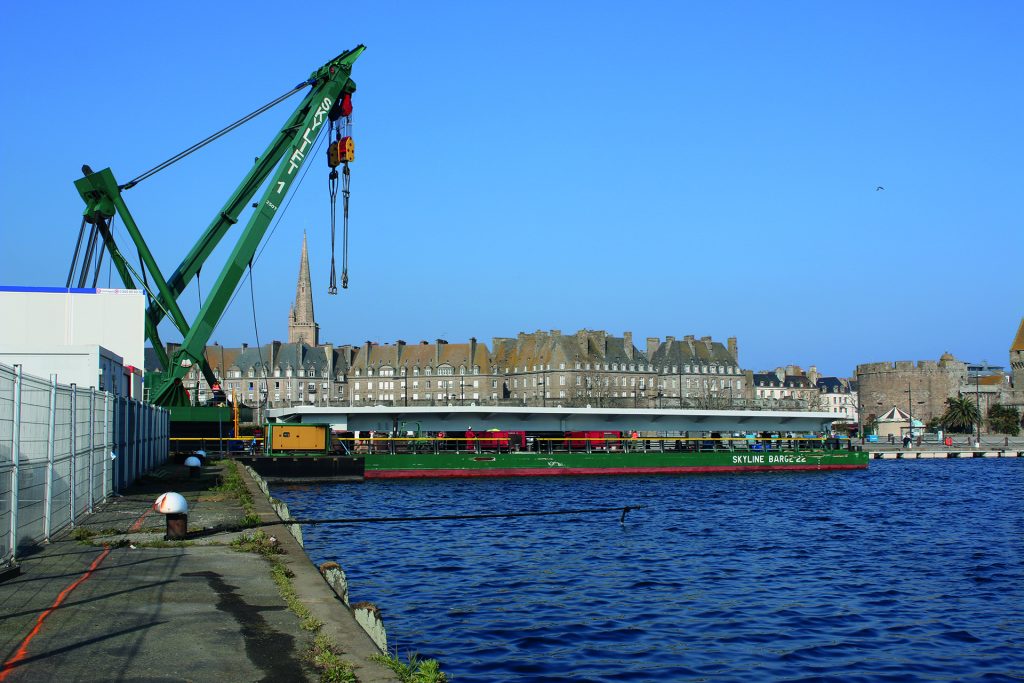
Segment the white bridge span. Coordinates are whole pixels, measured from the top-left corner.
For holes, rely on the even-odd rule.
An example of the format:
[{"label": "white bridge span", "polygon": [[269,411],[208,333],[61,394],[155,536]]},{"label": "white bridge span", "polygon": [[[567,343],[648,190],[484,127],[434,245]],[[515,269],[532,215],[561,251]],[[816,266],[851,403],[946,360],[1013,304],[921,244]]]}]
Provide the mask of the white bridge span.
[{"label": "white bridge span", "polygon": [[297,406],[268,410],[269,422],[304,423],[330,423],[335,430],[354,431],[436,431],[455,432],[469,429],[480,431],[491,429],[544,432],[586,430],[610,430],[664,433],[668,435],[683,432],[827,432],[836,415],[828,412],[625,408],[502,407],[488,406],[390,406],[334,407]]}]

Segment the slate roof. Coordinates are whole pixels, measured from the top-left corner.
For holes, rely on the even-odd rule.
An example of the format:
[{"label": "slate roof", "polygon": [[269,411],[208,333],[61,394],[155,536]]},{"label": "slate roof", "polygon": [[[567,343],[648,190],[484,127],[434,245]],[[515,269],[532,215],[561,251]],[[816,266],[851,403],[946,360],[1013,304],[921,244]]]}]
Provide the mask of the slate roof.
[{"label": "slate roof", "polygon": [[251,368],[259,376],[261,363],[265,368],[268,376],[273,376],[276,369],[284,376],[290,368],[296,374],[308,375],[308,370],[313,370],[316,377],[321,377],[328,368],[328,351],[330,351],[335,376],[346,373],[348,369],[346,347],[314,347],[304,343],[286,343],[275,342],[259,347],[248,347],[239,350],[233,362],[228,365],[228,370],[236,369],[244,376],[248,376],[248,372]]},{"label": "slate roof", "polygon": [[850,393],[851,390],[855,390],[849,385],[853,384],[848,380],[836,377],[819,377],[815,383],[819,390],[826,393]]},{"label": "slate roof", "polygon": [[352,367],[363,369],[371,368],[376,369],[383,367],[414,369],[436,368],[447,364],[456,369],[463,367],[470,373],[475,365],[481,374],[490,374],[490,356],[486,345],[473,341],[469,343],[451,344],[443,342],[412,344],[367,344],[357,349]]},{"label": "slate roof", "polygon": [[511,372],[530,372],[535,367],[557,369],[564,364],[566,369],[574,369],[576,362],[625,366],[632,364],[637,369],[650,363],[645,354],[631,344],[627,347],[626,338],[609,335],[605,331],[583,329],[569,336],[556,331],[540,331],[520,334],[517,338],[493,338],[491,362],[498,372],[504,373],[506,368]]},{"label": "slate roof", "polygon": [[789,388],[809,388],[813,386],[808,377],[801,375],[786,375],[782,381],[775,373],[753,373],[753,381],[755,387]]},{"label": "slate roof", "polygon": [[738,364],[725,346],[719,342],[710,341],[710,350],[708,343],[702,340],[672,339],[667,339],[658,346],[649,361],[657,368],[674,366],[678,368],[685,365],[702,365],[715,364],[738,368]]}]

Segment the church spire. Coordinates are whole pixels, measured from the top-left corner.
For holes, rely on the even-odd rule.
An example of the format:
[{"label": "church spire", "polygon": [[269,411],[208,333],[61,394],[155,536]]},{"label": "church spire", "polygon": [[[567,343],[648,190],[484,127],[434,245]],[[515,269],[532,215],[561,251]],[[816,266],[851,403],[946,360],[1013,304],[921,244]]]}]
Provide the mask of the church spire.
[{"label": "church spire", "polygon": [[289,318],[289,343],[303,342],[316,347],[319,343],[319,325],[315,322],[306,236],[304,231],[300,264],[295,301],[292,307]]}]

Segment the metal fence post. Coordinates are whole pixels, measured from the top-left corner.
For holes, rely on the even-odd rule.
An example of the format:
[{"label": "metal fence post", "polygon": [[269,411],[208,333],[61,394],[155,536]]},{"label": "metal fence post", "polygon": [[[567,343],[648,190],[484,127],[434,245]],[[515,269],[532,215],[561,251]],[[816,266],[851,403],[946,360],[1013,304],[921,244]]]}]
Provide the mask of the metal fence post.
[{"label": "metal fence post", "polygon": [[103,478],[102,487],[102,499],[106,500],[108,493],[108,481],[110,444],[109,431],[110,427],[109,420],[109,393],[104,393],[103,416],[103,433],[102,474]]},{"label": "metal fence post", "polygon": [[92,514],[94,506],[94,494],[95,484],[94,480],[95,448],[95,413],[96,391],[94,387],[90,387],[89,392],[89,453],[87,473],[88,473],[88,512]]},{"label": "metal fence post", "polygon": [[47,454],[47,466],[45,482],[44,507],[44,540],[49,543],[52,527],[53,480],[55,464],[55,446],[57,379],[57,374],[50,374],[50,389]]},{"label": "metal fence post", "polygon": [[70,385],[71,390],[70,449],[70,480],[69,478],[70,490],[69,502],[70,510],[70,524],[72,528],[75,526],[75,502],[77,490],[77,389],[75,382]]},{"label": "metal fence post", "polygon": [[150,471],[150,455],[147,440],[144,438],[146,433],[145,428],[145,421],[146,415],[144,405],[139,401],[136,406],[136,429],[138,448],[141,458],[140,462],[144,465],[137,473],[136,476],[140,476],[145,472]]},{"label": "metal fence post", "polygon": [[136,423],[136,439],[139,451],[143,454],[143,458],[146,465],[145,469],[137,473],[140,475],[144,472],[148,472],[150,468],[149,465],[149,454],[147,445],[144,439],[144,426],[145,412],[141,402],[137,402],[136,407],[136,412],[137,416]]},{"label": "metal fence post", "polygon": [[[140,423],[141,419],[141,403],[137,402],[133,402],[133,446],[136,456],[135,460],[137,464],[144,461],[145,456],[145,452],[142,446]],[[135,471],[133,478],[138,477],[145,469]]]},{"label": "metal fence post", "polygon": [[119,453],[119,461],[115,469],[117,485],[117,490],[121,490],[127,479],[125,473],[128,466],[127,419],[127,409],[128,401],[127,397],[119,397],[117,400],[117,420],[118,430],[117,441]]},{"label": "metal fence post", "polygon": [[13,393],[12,471],[11,478],[11,517],[10,550],[12,562],[16,559],[17,549],[19,496],[20,478],[20,429],[21,407],[22,365],[14,364],[15,373]]}]

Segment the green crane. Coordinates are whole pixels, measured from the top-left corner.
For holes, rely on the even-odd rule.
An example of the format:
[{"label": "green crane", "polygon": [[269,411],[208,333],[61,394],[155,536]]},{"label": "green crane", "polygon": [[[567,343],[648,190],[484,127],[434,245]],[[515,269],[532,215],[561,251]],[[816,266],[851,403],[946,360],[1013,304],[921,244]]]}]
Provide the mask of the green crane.
[{"label": "green crane", "polygon": [[[315,140],[325,124],[350,112],[350,98],[357,88],[350,77],[353,64],[366,48],[361,44],[326,63],[291,91],[220,132],[127,183],[119,185],[109,167],[94,173],[86,165],[75,186],[87,206],[67,285],[72,285],[87,223],[90,227],[77,286],[85,287],[90,273],[92,251],[100,238],[103,243],[95,263],[94,282],[104,252],[108,253],[126,288],[142,288],[147,292],[148,304],[145,321],[146,334],[165,370],[162,374],[151,373],[147,383],[152,403],[170,407],[191,405],[182,380],[194,365],[200,368],[211,388],[216,382],[204,355],[205,347],[242,278],[270,224],[313,149]],[[172,275],[163,276],[121,194],[141,181],[305,87],[310,89]],[[270,181],[257,202],[232,251],[194,321],[189,324],[176,301],[200,271],[203,265],[269,177]],[[115,242],[109,226],[115,215],[119,216],[137,250],[143,268],[138,272]],[[161,342],[157,326],[167,316],[185,339],[170,358]],[[332,167],[353,157],[351,138],[332,144],[329,156]]]}]

